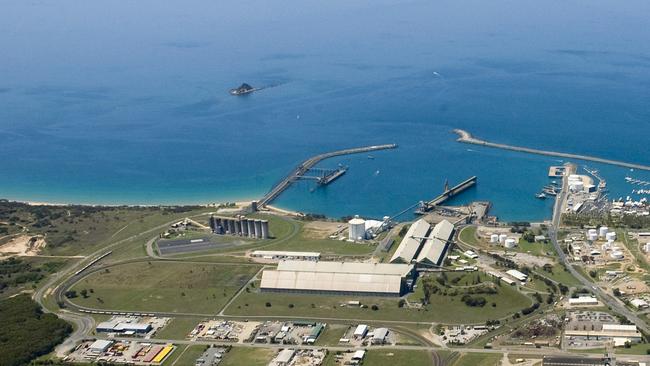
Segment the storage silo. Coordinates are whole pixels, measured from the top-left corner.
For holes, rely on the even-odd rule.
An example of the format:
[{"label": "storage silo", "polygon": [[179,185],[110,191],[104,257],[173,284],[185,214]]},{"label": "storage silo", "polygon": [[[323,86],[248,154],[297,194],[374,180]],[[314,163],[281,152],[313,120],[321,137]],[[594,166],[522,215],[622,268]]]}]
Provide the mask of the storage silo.
[{"label": "storage silo", "polygon": [[498,243],[499,239],[499,235],[497,234],[492,234],[490,237],[490,243]]},{"label": "storage silo", "polygon": [[248,227],[248,236],[252,238],[256,237],[255,236],[255,230],[254,223],[254,219],[248,219],[248,223],[247,221]]},{"label": "storage silo", "polygon": [[354,215],[356,216],[348,222],[349,226],[349,239],[354,241],[359,240],[365,240],[365,220],[361,219],[358,215]]},{"label": "storage silo", "polygon": [[606,234],[606,238],[608,241],[612,240],[610,241],[615,241],[616,239],[616,233],[614,232],[609,232]]},{"label": "storage silo", "polygon": [[215,225],[216,225],[215,229],[215,233],[220,234],[224,234],[224,224],[222,219],[220,218],[216,218],[216,222]]},{"label": "storage silo", "polygon": [[269,224],[268,220],[261,220],[261,230],[262,238],[266,239],[269,238]]},{"label": "storage silo", "polygon": [[504,247],[507,248],[515,248],[517,244],[515,239],[513,238],[507,238],[504,243]]},{"label": "storage silo", "polygon": [[216,230],[216,220],[214,216],[215,215],[211,215],[209,219],[209,225],[210,227],[212,232],[215,232]]},{"label": "storage silo", "polygon": [[507,235],[505,234],[500,234],[498,239],[499,243],[505,243],[506,239],[507,239]]},{"label": "storage silo", "polygon": [[249,235],[248,226],[248,219],[247,219],[244,217],[243,216],[240,220],[241,230],[242,236],[246,237]]},{"label": "storage silo", "polygon": [[254,230],[256,239],[257,238],[261,238],[262,234],[261,224],[261,220],[257,219],[255,220],[254,221],[254,225],[255,229]]},{"label": "storage silo", "polygon": [[240,235],[241,231],[241,228],[239,219],[234,219],[234,234],[236,235]]},{"label": "storage silo", "polygon": [[643,247],[643,251],[647,253],[650,253],[650,242],[648,243],[646,243]]},{"label": "storage silo", "polygon": [[235,230],[234,219],[232,219],[228,218],[227,220],[228,226],[228,230],[229,234],[233,235],[235,234]]},{"label": "storage silo", "polygon": [[608,227],[606,226],[601,226],[599,229],[599,237],[601,238],[605,238],[608,232]]}]

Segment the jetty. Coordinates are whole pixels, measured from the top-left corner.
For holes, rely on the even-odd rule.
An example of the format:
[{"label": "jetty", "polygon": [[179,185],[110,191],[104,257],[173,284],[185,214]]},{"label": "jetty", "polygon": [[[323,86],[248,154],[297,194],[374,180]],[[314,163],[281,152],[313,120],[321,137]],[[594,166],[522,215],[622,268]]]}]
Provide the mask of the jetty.
[{"label": "jetty", "polygon": [[477,176],[473,176],[451,188],[450,189],[446,183],[444,192],[432,200],[427,202],[423,202],[419,203],[419,206],[415,212],[417,214],[424,214],[432,209],[437,206],[441,205],[449,199],[468,189],[476,184],[477,180]]},{"label": "jetty", "polygon": [[[314,156],[304,161],[294,169],[284,178],[278,183],[263,197],[258,202],[258,207],[263,207],[267,205],[279,196],[283,192],[290,187],[291,184],[297,180],[306,178],[306,174],[318,163],[326,159],[338,156],[355,154],[381,150],[394,149],[399,146],[396,144],[386,144],[384,145],[376,145],[353,148],[329,152]],[[330,172],[319,178],[319,185],[328,184],[345,173],[346,169],[339,169]]]},{"label": "jetty", "polygon": [[650,166],[607,159],[585,155],[560,152],[536,149],[491,142],[474,137],[467,131],[460,129],[454,129],[453,132],[459,135],[458,142],[490,147],[495,148],[533,154],[557,157],[580,160],[589,161],[640,170],[650,171]]}]

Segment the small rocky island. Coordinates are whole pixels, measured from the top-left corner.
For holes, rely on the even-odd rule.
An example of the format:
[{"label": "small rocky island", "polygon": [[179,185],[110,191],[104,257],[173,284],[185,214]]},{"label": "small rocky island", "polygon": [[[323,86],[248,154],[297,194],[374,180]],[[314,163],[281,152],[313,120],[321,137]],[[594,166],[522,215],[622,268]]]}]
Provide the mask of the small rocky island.
[{"label": "small rocky island", "polygon": [[242,85],[237,88],[232,89],[230,90],[230,94],[235,96],[248,94],[253,92],[254,91],[259,90],[255,88],[246,83],[243,83]]}]

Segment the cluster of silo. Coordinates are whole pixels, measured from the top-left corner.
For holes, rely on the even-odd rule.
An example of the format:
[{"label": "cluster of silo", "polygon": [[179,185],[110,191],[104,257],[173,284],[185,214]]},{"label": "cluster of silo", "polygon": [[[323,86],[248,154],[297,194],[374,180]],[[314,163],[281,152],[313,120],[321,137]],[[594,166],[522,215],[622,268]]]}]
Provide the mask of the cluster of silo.
[{"label": "cluster of silo", "polygon": [[219,217],[211,216],[210,221],[210,227],[214,233],[224,235],[233,235],[252,238],[269,238],[269,224],[267,220],[247,218],[243,216],[229,217]]}]

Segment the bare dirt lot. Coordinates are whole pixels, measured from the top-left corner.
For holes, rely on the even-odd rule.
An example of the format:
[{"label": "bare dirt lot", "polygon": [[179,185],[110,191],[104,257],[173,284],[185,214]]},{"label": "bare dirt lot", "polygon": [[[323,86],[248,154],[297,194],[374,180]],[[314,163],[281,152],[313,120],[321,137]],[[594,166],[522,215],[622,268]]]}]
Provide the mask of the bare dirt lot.
[{"label": "bare dirt lot", "polygon": [[46,242],[43,236],[20,235],[12,239],[8,242],[0,246],[0,258],[14,256],[14,255],[21,256],[33,256],[38,255],[41,250],[46,246]]}]

